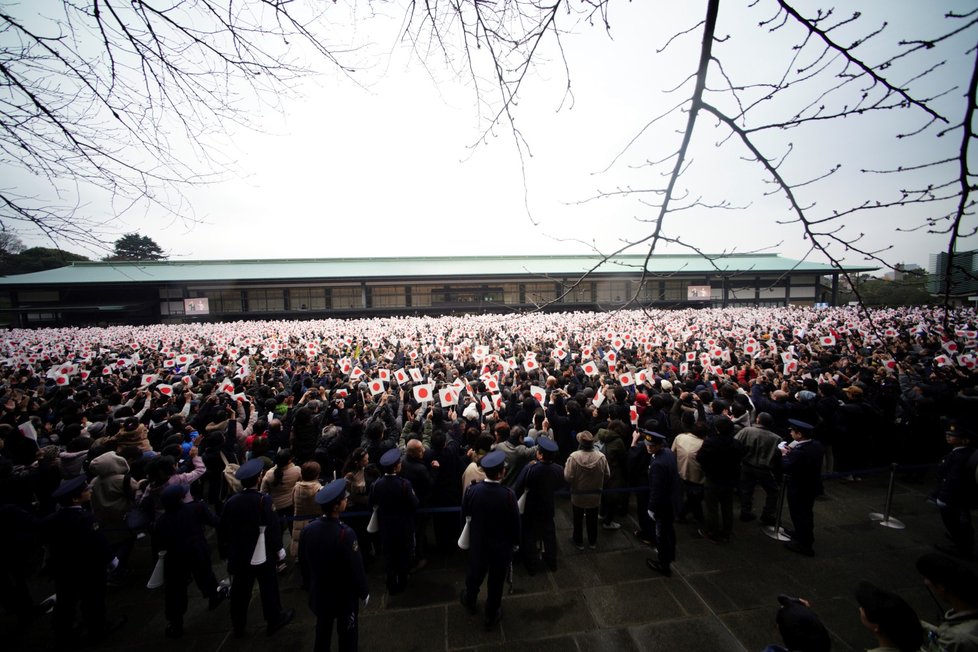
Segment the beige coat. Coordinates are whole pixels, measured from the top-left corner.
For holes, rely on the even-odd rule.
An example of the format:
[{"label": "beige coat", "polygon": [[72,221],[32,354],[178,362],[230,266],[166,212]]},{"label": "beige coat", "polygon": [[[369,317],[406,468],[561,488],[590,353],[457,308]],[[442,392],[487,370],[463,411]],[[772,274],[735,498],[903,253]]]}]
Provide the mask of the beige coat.
[{"label": "beige coat", "polygon": [[596,450],[578,450],[570,455],[565,465],[564,472],[565,479],[571,487],[571,502],[573,506],[588,509],[600,507],[601,499],[601,493],[578,493],[582,492],[599,492],[610,478],[610,468],[604,454]]}]

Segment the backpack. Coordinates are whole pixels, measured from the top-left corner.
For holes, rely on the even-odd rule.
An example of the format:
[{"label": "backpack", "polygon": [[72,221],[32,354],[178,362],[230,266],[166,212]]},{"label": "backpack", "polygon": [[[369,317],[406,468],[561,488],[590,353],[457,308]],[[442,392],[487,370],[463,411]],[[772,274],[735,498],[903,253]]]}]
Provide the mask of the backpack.
[{"label": "backpack", "polygon": [[240,467],[238,463],[229,462],[223,451],[220,453],[221,459],[224,463],[224,468],[222,472],[225,483],[227,486],[229,494],[233,494],[241,491],[243,487],[240,481],[235,476],[235,474]]}]

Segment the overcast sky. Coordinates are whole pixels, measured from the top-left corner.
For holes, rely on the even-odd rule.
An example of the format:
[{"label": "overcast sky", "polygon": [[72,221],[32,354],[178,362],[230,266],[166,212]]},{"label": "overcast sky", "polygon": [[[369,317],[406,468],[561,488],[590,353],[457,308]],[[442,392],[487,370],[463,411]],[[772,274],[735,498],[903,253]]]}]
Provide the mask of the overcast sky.
[{"label": "overcast sky", "polygon": [[[600,25],[578,24],[562,40],[573,96],[565,95],[566,73],[551,39],[526,81],[514,116],[533,156],[525,158],[525,184],[514,137],[507,125],[498,126],[485,142],[478,142],[486,123],[470,78],[445,67],[439,57],[427,57],[424,65],[398,36],[402,15],[398,4],[373,3],[373,16],[366,5],[329,7],[335,42],[360,48],[348,60],[359,69],[349,78],[320,63],[321,73],[297,85],[295,98],[281,98],[281,110],[254,108],[258,132],[227,125],[228,137],[214,136],[223,181],[185,191],[199,222],[186,224],[155,212],[131,214],[114,226],[118,233],[136,231],[154,238],[174,259],[228,259],[589,253],[589,242],[605,252],[647,233],[654,210],[640,201],[649,195],[589,200],[606,190],[661,187],[664,177],[643,163],[664,158],[679,146],[681,113],[650,128],[619,158],[615,159],[650,120],[689,95],[689,84],[667,94],[696,71],[699,32],[677,39],[661,55],[656,53],[673,33],[692,27],[702,18],[705,2],[611,1],[609,34]],[[770,196],[766,176],[735,141],[718,146],[725,133],[707,116],[701,116],[691,150],[692,165],[679,183],[680,193],[713,205],[727,200],[739,210],[692,209],[668,216],[665,231],[709,252],[765,249],[801,259],[810,250],[797,225],[777,226],[775,220],[790,218],[783,195]],[[858,173],[859,169],[954,155],[960,131],[940,141],[931,135],[896,141],[894,124],[908,115],[894,112],[770,135],[771,153],[782,153],[788,141],[794,148],[783,169],[792,180],[807,180],[840,163],[843,167],[828,182],[799,190],[801,203],[816,203],[820,212],[893,196],[910,181]],[[773,3],[763,0],[752,10],[743,2],[722,2],[718,33],[731,37],[715,47],[728,75],[738,83],[765,81],[784,67],[796,32],[770,34],[756,24],[771,15]],[[899,38],[935,35],[945,28],[940,18],[946,9],[973,10],[974,2],[867,1],[865,31],[891,23],[873,43],[890,52]],[[927,265],[928,255],[946,247],[946,239],[921,232],[899,235],[894,228],[918,225],[927,210],[878,212],[846,223],[849,234],[863,232],[867,247],[893,246],[886,259]],[[942,90],[958,85],[945,99],[954,119],[960,120],[974,31],[949,49],[957,59],[937,72],[929,88]],[[766,110],[775,116],[814,99],[806,91],[773,103]],[[730,101],[716,96],[711,100],[732,111]],[[22,232],[27,244],[49,244]],[[723,80],[714,74],[709,86],[719,89]],[[94,198],[88,208],[108,211]],[[900,124],[920,126],[920,117]],[[685,252],[664,245],[661,252]],[[879,58],[868,45],[867,59]],[[959,248],[975,248],[974,239]]]}]

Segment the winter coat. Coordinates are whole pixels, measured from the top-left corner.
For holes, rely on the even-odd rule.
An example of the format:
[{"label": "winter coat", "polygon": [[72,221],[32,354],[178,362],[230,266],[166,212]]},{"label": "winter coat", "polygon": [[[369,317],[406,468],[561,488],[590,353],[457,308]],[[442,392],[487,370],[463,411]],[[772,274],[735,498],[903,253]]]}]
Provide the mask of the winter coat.
[{"label": "winter coat", "polygon": [[[564,476],[572,491],[571,502],[573,506],[587,509],[600,507],[601,496],[599,492],[610,478],[611,474],[606,456],[599,451],[582,449],[574,452],[569,456],[564,469]],[[579,493],[581,492],[595,492],[593,493]]]}]

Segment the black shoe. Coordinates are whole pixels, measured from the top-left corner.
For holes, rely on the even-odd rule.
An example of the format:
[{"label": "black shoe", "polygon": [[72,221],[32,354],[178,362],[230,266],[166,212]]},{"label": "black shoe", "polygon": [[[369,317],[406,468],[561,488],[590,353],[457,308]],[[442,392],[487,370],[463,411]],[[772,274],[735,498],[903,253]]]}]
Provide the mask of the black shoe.
[{"label": "black shoe", "polygon": [[493,628],[501,621],[502,617],[502,611],[500,607],[492,616],[487,616],[485,623],[485,627],[488,631]]},{"label": "black shoe", "polygon": [[289,624],[293,620],[295,613],[295,609],[289,609],[282,612],[278,620],[273,624],[269,624],[267,627],[267,634],[269,637]]},{"label": "black shoe", "polygon": [[719,539],[710,534],[706,530],[701,528],[697,530],[697,534],[702,538],[707,540],[713,543],[719,543]]},{"label": "black shoe", "polygon": [[228,587],[220,586],[216,590],[214,595],[209,598],[209,603],[208,607],[209,611],[215,611],[228,596]]},{"label": "black shoe", "polygon": [[750,512],[742,512],[739,517],[740,522],[749,522],[753,521],[757,518],[756,515]]},{"label": "black shoe", "polygon": [[475,600],[470,600],[466,591],[464,589],[460,596],[460,602],[463,607],[472,615],[476,615],[478,612],[477,604]]},{"label": "black shoe", "polygon": [[810,557],[815,557],[814,549],[804,546],[794,541],[790,541],[783,544],[787,550]]},{"label": "black shoe", "polygon": [[637,540],[646,545],[654,545],[654,538],[650,536],[641,530],[637,530],[633,532],[633,535]]},{"label": "black shoe", "polygon": [[665,565],[660,562],[656,560],[651,559],[647,559],[646,564],[649,569],[662,575],[666,577],[671,577],[671,570],[669,566]]},{"label": "black shoe", "polygon": [[165,629],[165,635],[167,638],[176,639],[183,637],[184,631],[182,625],[178,625],[168,624]]}]

